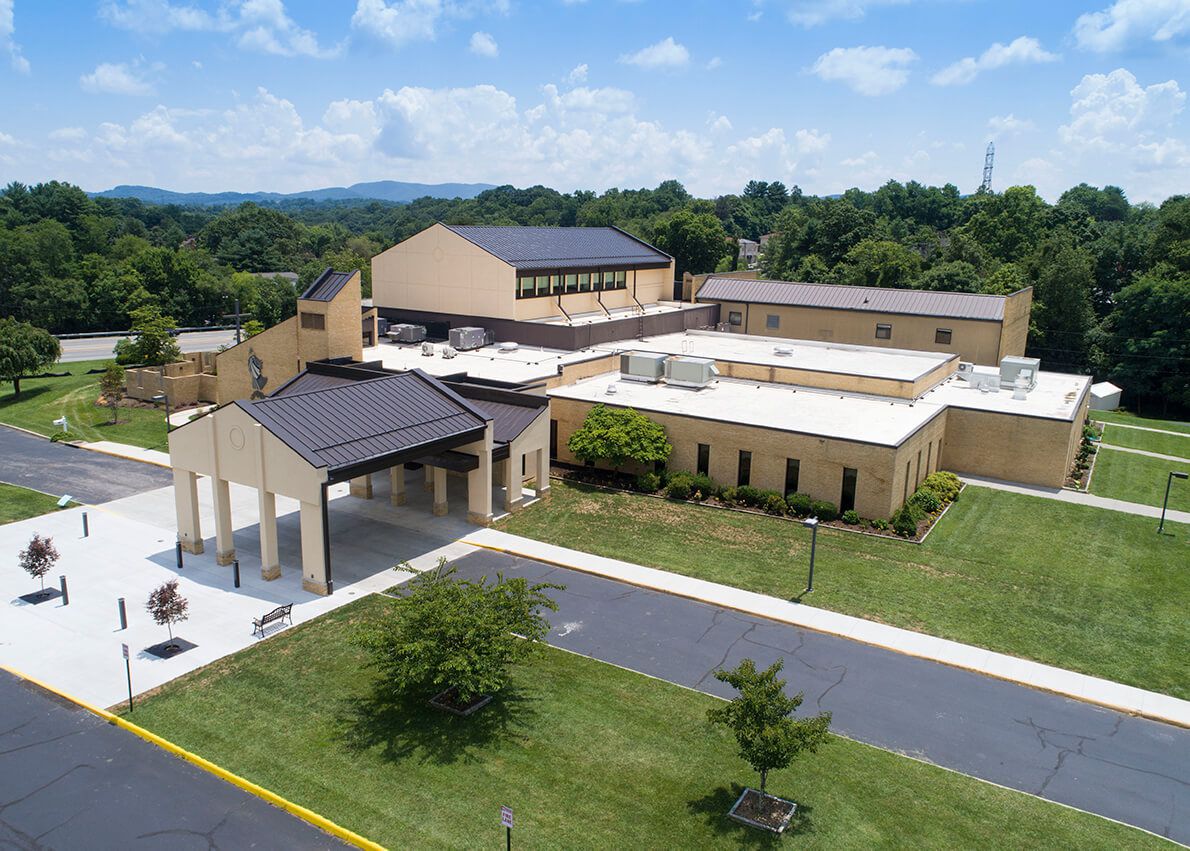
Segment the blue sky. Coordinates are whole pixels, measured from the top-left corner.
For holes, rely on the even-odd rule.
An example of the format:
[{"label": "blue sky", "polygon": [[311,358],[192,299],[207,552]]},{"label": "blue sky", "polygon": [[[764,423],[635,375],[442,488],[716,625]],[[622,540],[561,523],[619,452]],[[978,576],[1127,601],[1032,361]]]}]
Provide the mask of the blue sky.
[{"label": "blue sky", "polygon": [[1051,199],[1077,182],[1120,184],[1134,201],[1154,201],[1190,188],[1190,122],[1185,101],[1190,82],[1190,0],[684,0],[74,0],[0,0],[0,182],[66,179],[92,190],[133,182],[189,191],[291,191],[377,179],[543,184],[560,189],[652,186],[672,176],[701,196],[736,191],[750,178],[785,181],[817,194],[876,187],[890,178],[977,188],[987,141],[997,143],[994,188],[1030,182]]}]

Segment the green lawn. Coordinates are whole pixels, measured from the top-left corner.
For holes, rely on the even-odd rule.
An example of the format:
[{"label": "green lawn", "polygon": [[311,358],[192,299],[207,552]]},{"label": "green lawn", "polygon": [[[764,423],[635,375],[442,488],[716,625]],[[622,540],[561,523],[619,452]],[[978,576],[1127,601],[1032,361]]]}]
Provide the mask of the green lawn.
[{"label": "green lawn", "polygon": [[1102,439],[1103,443],[1107,444],[1139,449],[1151,452],[1185,458],[1190,458],[1190,434],[1180,435],[1162,433],[1129,428],[1113,427],[1109,424],[1105,427]]},{"label": "green lawn", "polygon": [[112,426],[110,408],[96,406],[95,401],[99,396],[98,375],[85,375],[89,369],[102,367],[107,361],[85,361],[58,365],[47,371],[58,372],[70,371],[71,377],[22,380],[20,398],[14,398],[10,385],[6,385],[0,400],[0,422],[17,426],[48,436],[59,430],[52,420],[67,415],[72,438],[87,441],[109,440],[163,451],[167,447],[164,412],[158,409],[119,408],[119,423]]},{"label": "green lawn", "polygon": [[[1116,452],[1105,448],[1098,453],[1091,481],[1091,494],[1149,505],[1160,506],[1163,500],[1170,470],[1190,473],[1190,463],[1174,462],[1131,453]],[[1170,490],[1169,508],[1182,511],[1190,511],[1190,480],[1175,480]]]},{"label": "green lawn", "polygon": [[[394,704],[374,692],[374,676],[346,639],[354,623],[382,612],[392,602],[373,595],[177,680],[137,706],[130,719],[198,754],[391,848],[502,847],[499,806],[514,808],[516,845],[531,848],[630,848],[777,847],[777,842],[729,820],[724,815],[753,774],[737,757],[729,736],[704,720],[715,699],[563,651],[548,649],[517,671],[506,693],[469,720],[447,716],[416,702]],[[838,737],[800,764],[769,776],[769,789],[799,802],[801,817],[785,844],[816,848],[868,847],[981,848],[1062,847],[1161,848],[1165,843],[1149,834]]]},{"label": "green lawn", "polygon": [[1157,419],[1139,416],[1133,413],[1121,410],[1113,411],[1106,411],[1090,410],[1089,414],[1091,418],[1102,422],[1128,424],[1149,428],[1182,432],[1190,434],[1190,423],[1179,421]]},{"label": "green lawn", "polygon": [[0,524],[7,524],[59,510],[57,506],[57,497],[14,485],[0,482]]},{"label": "green lawn", "polygon": [[[1167,523],[1167,535],[1158,536],[1152,519],[977,487],[968,487],[922,546],[828,529],[819,531],[814,592],[804,599],[812,605],[919,631],[1190,699],[1190,684],[1185,669],[1186,611],[1190,610],[1189,527]],[[504,531],[609,557],[635,562],[787,599],[800,595],[805,587],[809,550],[809,532],[797,523],[555,482],[550,499],[497,523]]]}]

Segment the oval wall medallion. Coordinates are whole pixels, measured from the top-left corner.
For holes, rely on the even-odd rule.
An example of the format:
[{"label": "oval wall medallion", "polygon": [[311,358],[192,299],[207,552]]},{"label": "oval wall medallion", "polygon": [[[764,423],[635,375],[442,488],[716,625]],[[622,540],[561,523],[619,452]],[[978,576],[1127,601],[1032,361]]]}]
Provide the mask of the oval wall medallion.
[{"label": "oval wall medallion", "polygon": [[229,433],[229,440],[232,446],[237,450],[239,450],[243,448],[245,444],[245,436],[241,428],[237,426],[233,426]]}]

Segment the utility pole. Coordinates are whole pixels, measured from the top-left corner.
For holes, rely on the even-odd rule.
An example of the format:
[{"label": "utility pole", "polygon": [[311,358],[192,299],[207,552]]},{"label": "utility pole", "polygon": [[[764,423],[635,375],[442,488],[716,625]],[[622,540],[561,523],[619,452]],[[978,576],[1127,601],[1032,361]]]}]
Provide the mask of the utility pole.
[{"label": "utility pole", "polygon": [[235,310],[233,314],[223,314],[222,319],[234,318],[235,326],[235,341],[238,345],[242,340],[242,327],[241,322],[243,317],[249,314],[242,314],[240,308],[240,300],[237,295],[234,302]]}]

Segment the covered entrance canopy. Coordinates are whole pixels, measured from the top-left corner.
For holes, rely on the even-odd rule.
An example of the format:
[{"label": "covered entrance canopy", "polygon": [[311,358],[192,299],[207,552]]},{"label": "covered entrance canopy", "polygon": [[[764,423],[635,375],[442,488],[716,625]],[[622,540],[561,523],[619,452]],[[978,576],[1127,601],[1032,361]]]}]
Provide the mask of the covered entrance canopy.
[{"label": "covered entrance canopy", "polygon": [[[229,482],[255,487],[259,503],[262,574],[267,580],[281,575],[277,552],[276,496],[280,494],[300,501],[303,588],[323,595],[333,590],[327,515],[327,486],[350,480],[352,495],[371,497],[371,474],[388,469],[393,479],[392,502],[404,503],[404,464],[416,462],[426,466],[428,484],[435,490],[434,513],[446,513],[446,470],[467,475],[468,519],[484,525],[492,518],[492,467],[496,452],[494,414],[444,383],[417,370],[395,374],[317,363],[264,400],[235,402],[171,432],[169,443],[174,475],[179,541],[190,552],[203,552],[198,510],[197,476],[211,476],[216,522],[216,559],[222,565],[234,560]],[[515,440],[501,444],[510,459],[516,441],[532,437],[535,445],[548,439],[548,403],[539,396],[521,406],[534,414]],[[537,475],[549,458],[539,452]],[[528,449],[517,445],[518,461]]]}]

